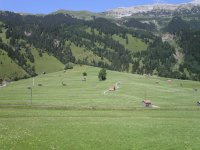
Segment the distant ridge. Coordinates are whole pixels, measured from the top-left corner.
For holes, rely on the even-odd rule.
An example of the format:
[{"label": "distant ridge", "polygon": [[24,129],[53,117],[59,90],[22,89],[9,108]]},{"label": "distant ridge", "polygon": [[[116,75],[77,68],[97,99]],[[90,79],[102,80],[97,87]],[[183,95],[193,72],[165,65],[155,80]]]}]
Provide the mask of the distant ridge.
[{"label": "distant ridge", "polygon": [[68,14],[73,17],[79,19],[89,20],[93,19],[94,15],[96,17],[106,17],[104,13],[98,13],[92,12],[85,10],[78,11],[68,10],[60,9],[62,10],[58,10],[52,13],[53,14],[57,14],[61,13],[64,14]]},{"label": "distant ridge", "polygon": [[131,16],[135,14],[141,13],[145,13],[157,10],[167,11],[172,13],[181,9],[185,9],[190,10],[194,7],[196,6],[200,6],[200,0],[195,0],[193,1],[188,3],[174,4],[167,4],[161,3],[155,4],[143,5],[139,6],[125,7],[121,7],[113,9],[106,11],[107,16],[111,16],[117,18],[119,18]]}]

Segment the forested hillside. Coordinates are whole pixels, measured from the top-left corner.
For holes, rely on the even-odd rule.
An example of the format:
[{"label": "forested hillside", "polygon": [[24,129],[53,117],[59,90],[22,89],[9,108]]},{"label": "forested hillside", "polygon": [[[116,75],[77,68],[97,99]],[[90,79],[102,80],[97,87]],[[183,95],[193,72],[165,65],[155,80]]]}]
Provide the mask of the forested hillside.
[{"label": "forested hillside", "polygon": [[[0,48],[4,55],[8,57],[12,63],[16,65],[19,71],[18,76],[12,73],[8,74],[1,73],[1,78],[5,78],[5,76],[12,80],[15,79],[24,78],[47,72],[52,72],[64,69],[64,65],[69,63],[82,64],[106,68],[111,70],[132,72],[133,73],[158,75],[160,76],[186,79],[199,80],[199,49],[197,48],[198,44],[194,42],[198,42],[196,32],[200,26],[198,20],[194,20],[185,21],[180,17],[168,18],[169,22],[160,30],[161,26],[165,24],[163,20],[156,18],[149,22],[143,19],[125,18],[121,20],[112,20],[104,18],[99,18],[93,17],[93,19],[86,20],[74,18],[66,13],[56,13],[42,16],[30,15],[22,15],[10,12],[0,12]],[[176,47],[168,41],[162,39],[162,34],[169,33],[174,35],[173,43],[174,41],[182,51],[178,51]],[[189,32],[193,38],[193,46],[189,43],[186,35]],[[184,59],[181,63],[177,57],[178,52],[184,55]],[[6,60],[1,60],[2,63],[1,68],[6,68]],[[184,43],[186,39],[188,43]],[[181,32],[185,30],[188,32]],[[197,50],[197,56],[195,54]],[[193,65],[195,62],[195,68]]]},{"label": "forested hillside", "polygon": [[182,53],[184,56],[184,60],[180,65],[178,72],[176,74],[180,73],[179,74],[178,77],[182,76],[184,78],[188,78],[194,80],[200,80],[200,33],[200,20],[198,19],[183,19],[183,18],[179,16],[172,18],[172,19],[169,23],[164,30],[170,33],[174,36],[174,39],[179,46],[180,48],[179,53]]},{"label": "forested hillside", "polygon": [[[125,71],[130,71],[129,66],[132,62],[132,50],[144,50],[144,45],[148,45],[149,39],[153,39],[154,37],[150,32],[140,32],[120,27],[106,19],[100,18],[90,21],[79,20],[66,14],[55,14],[44,16],[35,16],[31,15],[23,16],[10,12],[1,12],[0,17],[1,23],[2,21],[1,28],[2,34],[5,34],[5,37],[1,36],[1,49],[8,53],[8,56],[17,64],[27,72],[31,77],[38,73],[37,68],[37,63],[36,59],[39,57],[43,58],[46,54],[53,56],[63,64],[66,64],[70,62],[74,63],[91,65],[95,66],[104,67],[112,70]],[[136,45],[127,49],[128,42],[129,43],[136,39],[141,40],[140,46]],[[114,39],[111,35],[116,35],[120,39]],[[33,50],[37,52],[39,56],[33,53]],[[120,42],[125,38],[126,43]],[[44,70],[45,72],[45,65]]]}]

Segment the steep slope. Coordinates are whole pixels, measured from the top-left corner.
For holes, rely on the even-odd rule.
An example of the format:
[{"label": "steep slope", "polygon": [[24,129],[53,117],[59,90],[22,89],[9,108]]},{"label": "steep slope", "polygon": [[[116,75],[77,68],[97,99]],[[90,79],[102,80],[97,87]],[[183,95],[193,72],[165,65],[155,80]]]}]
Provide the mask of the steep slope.
[{"label": "steep slope", "polygon": [[16,80],[22,78],[28,77],[28,74],[18,65],[11,59],[8,56],[6,52],[0,49],[0,79],[9,80]]},{"label": "steep slope", "polygon": [[35,66],[35,70],[37,74],[40,74],[44,72],[47,73],[49,73],[63,70],[64,68],[64,64],[63,64],[53,56],[51,55],[46,54],[48,53],[42,53],[42,56],[39,56],[39,52],[34,47],[31,51],[33,55],[35,60],[33,64]]},{"label": "steep slope", "polygon": [[[59,71],[64,69],[64,64],[63,64],[53,56],[49,55],[45,52],[39,54],[39,50],[30,45],[25,41],[21,39],[19,39],[12,47],[11,42],[11,38],[7,38],[6,31],[7,33],[7,29],[5,27],[5,23],[4,25],[1,21],[0,26],[0,31],[1,29],[0,38],[0,43],[1,43],[3,50],[2,48],[0,52],[1,54],[0,59],[1,63],[0,72],[1,70],[0,78],[2,78],[6,80],[15,80],[23,78],[30,76],[26,69],[20,64],[19,63],[20,58],[16,59],[13,52],[9,51],[9,57],[7,52],[6,51],[7,47],[11,45],[10,50],[15,48],[17,45],[20,47],[16,50],[18,50],[18,54],[23,54],[20,56],[24,56],[25,62],[30,68],[33,67],[36,74],[40,74],[43,72],[52,72]],[[30,51],[28,50],[31,49]]]}]

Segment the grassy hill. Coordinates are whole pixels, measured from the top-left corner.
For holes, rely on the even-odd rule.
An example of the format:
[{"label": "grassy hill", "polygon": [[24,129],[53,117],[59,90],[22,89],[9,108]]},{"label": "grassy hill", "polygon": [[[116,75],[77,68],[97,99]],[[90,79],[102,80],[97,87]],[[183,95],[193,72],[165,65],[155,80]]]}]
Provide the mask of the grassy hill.
[{"label": "grassy hill", "polygon": [[46,54],[48,53],[44,53],[43,52],[42,57],[40,57],[38,51],[34,48],[32,49],[32,53],[33,55],[35,60],[34,64],[36,71],[37,74],[40,74],[44,72],[49,73],[63,70],[64,68],[64,64],[63,64],[53,56]]},{"label": "grassy hill", "polygon": [[28,77],[28,74],[19,66],[11,59],[7,56],[7,53],[1,50],[0,51],[0,78],[2,78],[6,80],[15,80],[15,78],[21,78],[25,76],[26,74]]},{"label": "grassy hill", "polygon": [[[28,74],[24,71],[22,67],[21,67],[10,58],[4,50],[0,49],[0,78],[4,79],[5,80],[13,80],[21,78],[23,78],[24,76],[28,76]],[[0,37],[4,43],[8,44],[9,43],[9,39],[6,39],[6,34],[5,36],[6,29],[2,27],[1,26],[1,30],[2,32],[0,33]],[[0,22],[0,26],[4,25],[2,24],[4,23]]]},{"label": "grassy hill", "polygon": [[[64,73],[63,71],[35,77],[35,85],[33,88],[33,103],[36,105],[52,105],[69,106],[79,108],[90,108],[94,107],[98,109],[131,109],[141,107],[141,101],[146,98],[152,100],[154,104],[159,106],[162,108],[195,108],[195,104],[199,97],[199,91],[195,92],[192,88],[200,88],[199,82],[186,81],[178,80],[173,80],[172,83],[168,83],[166,78],[151,77],[147,77],[138,75],[108,71],[108,79],[104,82],[98,81],[98,76],[99,68],[89,67],[81,67],[77,66],[72,70],[68,70]],[[32,79],[22,80],[23,81],[16,82],[3,89],[1,89],[0,98],[2,104],[27,104],[28,101],[24,101],[29,95],[19,94],[22,93],[27,92],[27,87],[32,85]],[[121,82],[120,88],[115,92],[108,93],[104,94],[104,91],[108,90],[109,87],[113,85],[118,81]],[[83,82],[82,79],[83,79],[82,74],[85,70],[88,73],[87,82]],[[13,92],[13,89],[17,89],[17,95],[12,94],[9,92]],[[63,87],[61,82],[64,82],[67,86]],[[37,84],[41,84],[44,85],[38,88]],[[156,84],[157,81],[160,84]],[[179,85],[182,84],[182,87]]]},{"label": "grassy hill", "polygon": [[[29,62],[30,65],[35,67],[35,72],[38,74],[40,74],[44,72],[49,73],[63,70],[64,68],[64,64],[63,64],[53,56],[43,52],[42,57],[40,57],[37,49],[33,48],[32,47],[31,51],[34,57],[34,63]],[[0,77],[4,79],[5,80],[13,80],[22,78],[26,75],[27,76],[29,76],[23,68],[19,66],[16,62],[9,57],[5,51],[1,50],[0,51],[0,63],[1,61],[0,68]],[[25,53],[23,48],[20,52]]]},{"label": "grassy hill", "polygon": [[[40,74],[44,72],[49,73],[59,71],[64,69],[64,64],[63,64],[53,56],[48,55],[47,53],[43,53],[43,55],[41,58],[37,50],[33,48],[32,51],[33,57],[34,55],[34,60],[35,60],[33,64],[31,62],[30,64],[34,66],[37,74]],[[6,80],[9,79],[13,80],[16,78],[22,78],[26,75],[27,76],[29,75],[9,57],[8,58],[7,53],[2,50],[0,50],[0,77]]]},{"label": "grassy hill", "polygon": [[[34,80],[33,93],[33,105],[30,107],[30,90],[26,89],[33,84],[33,79],[20,80],[0,89],[0,138],[0,147],[3,149],[22,149],[26,148],[31,149],[111,149],[121,149],[181,149],[198,149],[199,145],[199,113],[200,109],[196,105],[196,101],[200,99],[200,83],[191,81],[173,80],[170,84],[166,78],[140,76],[110,71],[107,71],[107,81],[100,82],[97,77],[100,68],[84,66],[75,66],[75,69],[37,76]],[[161,108],[143,108],[141,101],[146,98],[151,100],[153,104]],[[119,88],[114,92],[105,92],[108,88],[117,82],[120,82]],[[82,81],[82,74],[85,70],[88,74],[87,81]],[[63,82],[67,86],[62,86]],[[42,83],[42,87],[37,85]]]}]

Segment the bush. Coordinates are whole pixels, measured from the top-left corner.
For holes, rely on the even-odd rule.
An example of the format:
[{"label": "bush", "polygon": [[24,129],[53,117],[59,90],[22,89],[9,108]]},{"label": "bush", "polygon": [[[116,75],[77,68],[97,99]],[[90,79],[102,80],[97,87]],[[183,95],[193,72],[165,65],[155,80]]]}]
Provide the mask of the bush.
[{"label": "bush", "polygon": [[106,74],[106,69],[101,69],[98,76],[99,80],[102,81],[106,80],[107,72]]},{"label": "bush", "polygon": [[73,69],[74,64],[69,62],[69,63],[66,64],[64,70],[71,69]]},{"label": "bush", "polygon": [[84,77],[88,75],[87,74],[86,72],[83,72],[83,75]]}]

